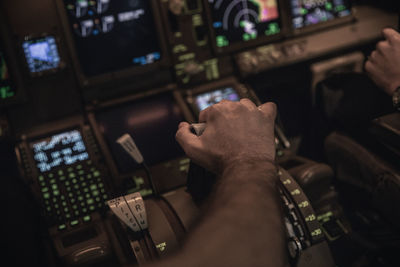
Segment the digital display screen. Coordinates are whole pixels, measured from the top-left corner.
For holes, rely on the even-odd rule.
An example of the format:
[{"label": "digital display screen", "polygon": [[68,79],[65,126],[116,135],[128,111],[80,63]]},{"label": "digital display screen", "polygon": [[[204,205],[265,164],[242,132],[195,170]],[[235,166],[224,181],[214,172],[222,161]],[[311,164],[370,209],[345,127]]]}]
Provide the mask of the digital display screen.
[{"label": "digital display screen", "polygon": [[115,107],[100,111],[95,114],[96,120],[100,131],[104,137],[120,172],[125,173],[133,172],[138,166],[128,154],[116,141],[119,138],[126,133],[130,134],[141,152],[147,165],[151,165],[170,160],[184,155],[183,151],[175,140],[175,136],[179,123],[185,120],[183,114],[171,95],[165,94],[147,99]]},{"label": "digital display screen", "polygon": [[9,70],[3,52],[0,46],[0,101],[14,97],[16,94],[16,90],[14,86],[11,81],[9,74]]},{"label": "digital display screen", "polygon": [[239,101],[240,99],[239,95],[236,92],[233,88],[229,87],[228,88],[220,89],[213,91],[200,94],[195,96],[194,99],[195,104],[198,110],[201,111],[219,102],[224,99],[226,100],[235,101]]},{"label": "digital display screen", "polygon": [[233,1],[229,0],[208,0],[211,9],[212,25],[214,29],[216,42],[216,47],[226,47],[233,43],[244,42],[267,36],[272,36],[281,32],[281,25],[278,1],[276,0],[237,0]]},{"label": "digital display screen", "polygon": [[41,173],[47,172],[59,167],[74,164],[78,162],[84,161],[89,159],[89,155],[87,151],[83,140],[81,134],[78,130],[74,130],[53,135],[31,143],[30,146],[32,150],[37,167]]},{"label": "digital display screen", "polygon": [[74,39],[78,58],[83,71],[86,76],[93,76],[110,72],[114,72],[134,66],[141,66],[151,64],[161,60],[162,55],[158,40],[157,33],[149,0],[99,0],[95,1],[87,0],[64,0],[64,4],[67,11],[70,25]]},{"label": "digital display screen", "polygon": [[332,20],[336,18],[345,17],[351,15],[350,2],[349,0],[290,0],[292,13],[292,23],[294,28],[297,29],[312,25],[313,25]]},{"label": "digital display screen", "polygon": [[27,64],[29,69],[31,73],[35,74],[57,69],[60,67],[61,62],[55,38],[51,36],[41,38],[24,41],[22,46],[24,51]]}]

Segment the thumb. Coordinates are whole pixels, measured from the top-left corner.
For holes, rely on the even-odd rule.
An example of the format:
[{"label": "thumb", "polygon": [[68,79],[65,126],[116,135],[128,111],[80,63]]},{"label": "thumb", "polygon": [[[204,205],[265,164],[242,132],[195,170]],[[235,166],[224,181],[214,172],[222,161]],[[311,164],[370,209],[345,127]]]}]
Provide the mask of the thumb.
[{"label": "thumb", "polygon": [[180,122],[179,128],[176,134],[176,139],[177,141],[185,152],[188,157],[192,158],[195,153],[195,151],[199,150],[201,143],[198,136],[197,136],[191,132],[190,128],[190,124],[186,122],[182,122],[181,124]]}]

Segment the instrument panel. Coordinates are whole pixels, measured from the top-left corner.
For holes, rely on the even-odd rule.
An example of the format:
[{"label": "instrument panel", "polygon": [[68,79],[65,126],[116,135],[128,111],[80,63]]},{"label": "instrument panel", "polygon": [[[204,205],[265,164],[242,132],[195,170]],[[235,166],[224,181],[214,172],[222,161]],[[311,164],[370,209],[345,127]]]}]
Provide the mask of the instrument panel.
[{"label": "instrument panel", "polygon": [[[178,202],[189,197],[183,193],[176,199],[172,196],[175,190],[181,191],[186,182],[190,162],[173,139],[179,121],[195,122],[199,112],[206,107],[225,99],[236,101],[244,97],[260,102],[256,93],[247,82],[258,74],[317,58],[378,39],[381,27],[393,24],[394,17],[380,12],[376,19],[370,16],[370,8],[362,9],[354,13],[350,1],[342,0],[58,0],[46,0],[39,6],[30,0],[0,2],[0,105],[18,140],[17,151],[21,173],[33,189],[45,214],[51,214],[49,233],[58,257],[69,266],[82,247],[93,247],[93,255],[102,250],[105,256],[114,257],[111,247],[125,246],[109,237],[110,231],[120,236],[118,223],[111,219],[104,206],[104,200],[127,193],[141,192],[153,213],[148,218],[166,223],[152,227],[157,253],[162,254],[166,251],[164,230],[172,231],[179,238],[186,230],[168,229],[175,212],[187,221],[193,221],[197,213],[192,210],[189,216],[181,205],[173,206],[171,198]],[[323,243],[323,235],[310,204],[297,184],[290,176],[283,180],[282,197],[287,209],[287,221],[291,237],[289,248],[295,258],[301,257],[301,251]],[[148,171],[131,160],[114,141],[127,132],[133,136],[146,161],[150,166]],[[167,203],[154,199],[149,176],[153,176],[155,185]],[[131,243],[130,247],[143,247],[143,240],[134,236],[137,243]],[[141,256],[139,250],[134,250],[136,259],[146,258],[148,252]],[[78,122],[69,123],[69,118],[79,116]],[[133,252],[128,249],[127,261]],[[73,178],[63,180],[68,174]]]}]

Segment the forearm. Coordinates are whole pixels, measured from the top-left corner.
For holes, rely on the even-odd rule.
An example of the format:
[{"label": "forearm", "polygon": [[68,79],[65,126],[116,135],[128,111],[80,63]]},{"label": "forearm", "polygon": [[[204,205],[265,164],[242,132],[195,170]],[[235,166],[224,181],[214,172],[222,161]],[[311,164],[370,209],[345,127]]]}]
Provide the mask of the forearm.
[{"label": "forearm", "polygon": [[182,252],[169,261],[161,266],[275,266],[283,266],[285,257],[284,248],[284,234],[280,203],[276,184],[277,180],[275,167],[270,163],[250,163],[236,164],[225,169],[214,191],[204,217],[195,230],[190,233]]}]

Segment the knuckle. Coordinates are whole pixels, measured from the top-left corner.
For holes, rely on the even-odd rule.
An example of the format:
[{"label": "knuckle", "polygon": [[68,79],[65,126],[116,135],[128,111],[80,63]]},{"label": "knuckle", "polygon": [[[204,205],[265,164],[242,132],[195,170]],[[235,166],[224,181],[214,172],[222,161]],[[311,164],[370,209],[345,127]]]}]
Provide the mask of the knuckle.
[{"label": "knuckle", "polygon": [[[385,42],[383,41],[381,41],[377,43],[376,48],[377,50],[381,50],[384,49]],[[373,53],[375,52],[377,51],[373,51]]]}]

